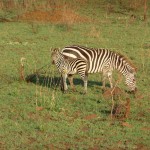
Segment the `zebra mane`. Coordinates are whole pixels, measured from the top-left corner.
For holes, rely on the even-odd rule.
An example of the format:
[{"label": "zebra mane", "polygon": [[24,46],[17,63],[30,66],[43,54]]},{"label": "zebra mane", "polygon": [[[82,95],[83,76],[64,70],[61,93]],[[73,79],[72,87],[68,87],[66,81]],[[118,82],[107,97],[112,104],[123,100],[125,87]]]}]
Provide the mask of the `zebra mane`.
[{"label": "zebra mane", "polygon": [[60,51],[59,48],[51,48],[51,50],[50,48],[51,52],[59,52]]}]

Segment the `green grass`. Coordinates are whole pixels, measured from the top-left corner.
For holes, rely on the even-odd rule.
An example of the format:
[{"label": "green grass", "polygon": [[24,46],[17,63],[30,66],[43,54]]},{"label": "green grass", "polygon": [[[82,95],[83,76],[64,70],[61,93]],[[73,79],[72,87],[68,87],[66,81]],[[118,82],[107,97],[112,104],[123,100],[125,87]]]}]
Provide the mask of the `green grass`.
[{"label": "green grass", "polygon": [[[144,23],[140,18],[129,24],[129,14],[122,16],[122,14],[111,13],[106,19],[106,13],[100,9],[95,8],[96,15],[92,15],[93,10],[91,6],[85,5],[92,11],[89,15],[97,21],[89,23],[74,24],[68,32],[66,25],[62,24],[55,25],[48,23],[33,23],[33,27],[30,23],[20,22],[0,23],[0,53],[1,57],[0,62],[0,79],[1,77],[0,89],[0,149],[149,149],[150,119],[149,113],[150,97],[149,89],[150,77],[150,22]],[[77,91],[74,93],[69,89],[68,94],[63,94],[58,86],[47,85],[44,80],[44,76],[55,77],[59,77],[57,70],[51,65],[50,52],[50,48],[55,47],[63,47],[72,44],[78,44],[90,47],[105,48],[109,48],[118,51],[131,59],[131,61],[138,67],[137,78],[138,93],[136,97],[128,95],[131,100],[131,113],[129,118],[125,120],[130,126],[123,126],[119,120],[110,120],[111,100],[105,100],[102,94],[101,85],[101,76],[98,74],[89,75],[88,95],[82,95],[83,87],[79,76],[75,76],[75,82]],[[28,83],[19,79],[20,75],[20,57],[25,57],[25,76],[31,74],[36,70],[49,63],[51,67],[46,67],[39,71],[40,81]],[[88,16],[88,9],[83,8],[80,12]],[[125,90],[126,88],[123,82],[119,86]],[[127,19],[119,20],[118,16],[123,17],[127,17]],[[42,70],[47,70],[43,77]]]}]

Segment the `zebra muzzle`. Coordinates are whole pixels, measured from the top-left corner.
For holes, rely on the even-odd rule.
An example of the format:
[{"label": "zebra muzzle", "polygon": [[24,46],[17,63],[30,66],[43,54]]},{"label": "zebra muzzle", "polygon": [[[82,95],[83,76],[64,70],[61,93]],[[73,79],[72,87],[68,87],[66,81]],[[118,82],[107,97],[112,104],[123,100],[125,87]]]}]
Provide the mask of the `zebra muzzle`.
[{"label": "zebra muzzle", "polygon": [[130,91],[131,94],[136,94],[137,90],[137,88],[135,88],[135,89]]}]

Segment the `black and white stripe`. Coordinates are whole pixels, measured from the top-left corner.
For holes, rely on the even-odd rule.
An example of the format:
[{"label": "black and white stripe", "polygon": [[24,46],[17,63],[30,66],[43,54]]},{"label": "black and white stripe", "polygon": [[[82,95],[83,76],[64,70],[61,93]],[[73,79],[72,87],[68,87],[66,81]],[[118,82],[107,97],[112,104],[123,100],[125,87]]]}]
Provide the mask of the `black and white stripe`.
[{"label": "black and white stripe", "polygon": [[110,84],[111,88],[113,87],[112,80],[112,71],[115,69],[122,73],[125,77],[125,82],[130,90],[133,91],[135,91],[136,87],[135,76],[136,70],[127,59],[123,56],[115,52],[111,51],[107,49],[100,48],[100,49],[89,48],[81,46],[75,45],[71,46],[67,46],[64,48],[62,50],[63,55],[67,56],[71,58],[78,58],[82,59],[86,61],[88,65],[88,71],[86,72],[91,73],[102,72],[103,74],[103,85],[105,88],[105,81],[106,77],[108,77]]},{"label": "black and white stripe", "polygon": [[76,59],[72,58],[66,57],[60,52],[59,51],[58,49],[54,49],[51,55],[52,63],[54,63],[57,67],[59,71],[60,72],[63,79],[63,84],[65,92],[68,89],[66,81],[67,77],[69,80],[71,84],[72,81],[71,87],[72,86],[73,90],[74,88],[72,79],[73,78],[68,78],[75,74],[78,73],[81,77],[81,78],[84,82],[84,90],[86,94],[87,88],[87,64],[85,60],[78,58],[74,58]]}]

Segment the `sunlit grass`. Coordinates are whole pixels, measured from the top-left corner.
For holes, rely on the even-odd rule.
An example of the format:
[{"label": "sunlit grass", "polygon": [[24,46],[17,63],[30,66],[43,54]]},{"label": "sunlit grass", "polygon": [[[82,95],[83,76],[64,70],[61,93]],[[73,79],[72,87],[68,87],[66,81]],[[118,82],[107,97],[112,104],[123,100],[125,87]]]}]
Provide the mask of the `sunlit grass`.
[{"label": "sunlit grass", "polygon": [[[50,23],[34,23],[34,24],[22,22],[6,23],[0,23],[0,50],[1,60],[0,75],[1,81],[0,88],[1,92],[0,97],[0,107],[1,111],[0,122],[0,138],[1,136],[0,146],[3,149],[58,149],[62,148],[67,149],[113,149],[147,149],[150,147],[149,142],[149,125],[150,121],[149,112],[149,102],[150,96],[149,91],[150,75],[150,64],[149,55],[150,49],[149,44],[150,40],[149,22],[146,24],[140,20],[137,20],[132,24],[126,20],[121,22],[115,14],[105,18],[105,11],[99,21],[77,24],[73,24],[69,32],[64,24],[55,25]],[[60,91],[59,82],[59,74],[56,69],[55,66],[51,65],[50,48],[55,47],[63,48],[63,47],[72,44],[77,44],[90,47],[103,48],[109,48],[118,51],[130,59],[138,67],[137,78],[138,92],[136,96],[131,95],[127,95],[131,100],[131,112],[128,119],[124,120],[126,124],[122,124],[122,121],[115,120],[111,120],[110,116],[111,104],[111,100],[106,100],[103,96],[101,86],[101,75],[97,74],[89,75],[88,92],[87,96],[82,94],[83,88],[83,84],[79,77],[75,75],[75,83],[77,92],[73,93],[69,87],[68,93],[64,94]],[[25,76],[33,74],[38,70],[39,74],[34,76],[34,80],[28,83],[20,80],[20,61],[21,57],[27,58],[24,62],[24,68]],[[122,82],[118,85],[121,89],[126,90],[124,83]],[[56,78],[56,84],[52,84],[51,76]],[[49,67],[40,68],[50,63]],[[82,10],[87,14],[84,9]]]}]

